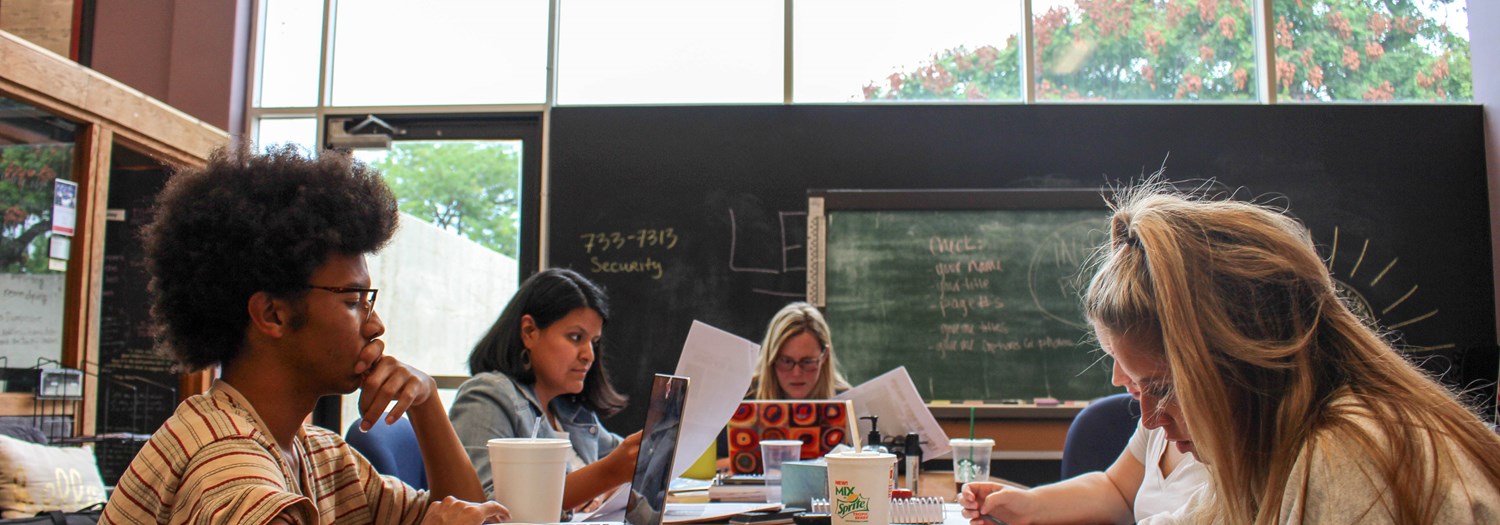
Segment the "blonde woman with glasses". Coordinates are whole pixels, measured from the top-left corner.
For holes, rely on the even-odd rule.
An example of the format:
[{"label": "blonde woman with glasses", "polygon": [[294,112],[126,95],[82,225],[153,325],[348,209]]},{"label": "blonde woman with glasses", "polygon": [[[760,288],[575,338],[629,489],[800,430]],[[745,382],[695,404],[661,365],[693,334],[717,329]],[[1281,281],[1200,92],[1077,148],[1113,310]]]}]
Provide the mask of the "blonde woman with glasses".
[{"label": "blonde woman with glasses", "polygon": [[797,399],[831,399],[839,392],[851,388],[838,368],[830,338],[828,325],[821,313],[813,306],[804,302],[794,302],[784,307],[771,319],[763,342],[749,397],[762,400]]}]

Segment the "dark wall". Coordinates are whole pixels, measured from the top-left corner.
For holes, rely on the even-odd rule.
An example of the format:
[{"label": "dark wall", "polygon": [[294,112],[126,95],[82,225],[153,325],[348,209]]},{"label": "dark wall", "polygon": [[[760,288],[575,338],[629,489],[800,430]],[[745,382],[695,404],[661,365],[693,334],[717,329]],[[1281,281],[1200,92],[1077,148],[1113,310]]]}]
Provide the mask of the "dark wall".
[{"label": "dark wall", "polygon": [[[1283,203],[1309,226],[1339,278],[1366,302],[1382,323],[1395,328],[1431,368],[1447,370],[1453,382],[1492,381],[1495,375],[1495,324],[1482,112],[1478,106],[799,106],[556,108],[551,119],[548,252],[550,265],[572,267],[601,282],[611,294],[616,312],[606,329],[605,361],[619,386],[641,398],[651,373],[672,370],[691,321],[695,318],[757,341],[769,317],[786,301],[803,298],[806,191],[811,188],[908,189],[919,188],[1099,187],[1106,182],[1149,174],[1163,165],[1172,180],[1213,178],[1244,196]],[[645,410],[634,406],[608,423],[622,431],[639,427]]]}]

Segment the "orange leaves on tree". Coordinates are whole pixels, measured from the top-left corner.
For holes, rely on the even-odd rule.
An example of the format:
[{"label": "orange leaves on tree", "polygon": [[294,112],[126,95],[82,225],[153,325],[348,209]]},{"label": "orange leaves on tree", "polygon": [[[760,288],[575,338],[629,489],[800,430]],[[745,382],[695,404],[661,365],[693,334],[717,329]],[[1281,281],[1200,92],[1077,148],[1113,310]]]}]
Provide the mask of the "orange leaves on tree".
[{"label": "orange leaves on tree", "polygon": [[1048,9],[1045,13],[1034,20],[1033,29],[1038,49],[1045,48],[1051,44],[1055,30],[1066,25],[1069,17],[1069,10],[1065,7],[1055,6]]},{"label": "orange leaves on tree", "polygon": [[1344,46],[1342,56],[1342,65],[1352,71],[1357,71],[1360,69],[1361,63],[1359,55],[1352,47]]},{"label": "orange leaves on tree", "polygon": [[1275,46],[1280,49],[1292,49],[1294,46],[1294,38],[1292,34],[1292,24],[1284,15],[1278,17],[1275,27]]},{"label": "orange leaves on tree", "polygon": [[[1117,34],[1123,35],[1128,33],[1131,27],[1133,12],[1131,5],[1134,0],[1076,0],[1076,3],[1097,29],[1101,39],[1110,39]],[[1217,1],[1215,0],[1199,0],[1203,1]]]},{"label": "orange leaves on tree", "polygon": [[1242,67],[1237,69],[1233,73],[1233,79],[1235,83],[1235,91],[1244,91],[1248,80],[1248,71]]},{"label": "orange leaves on tree", "polygon": [[1320,88],[1323,86],[1324,72],[1321,66],[1317,65],[1312,65],[1308,72],[1308,85],[1314,89]]},{"label": "orange leaves on tree", "polygon": [[1296,65],[1289,61],[1277,57],[1276,70],[1277,80],[1283,90],[1289,90],[1293,82],[1296,71]]},{"label": "orange leaves on tree", "polygon": [[1364,50],[1367,57],[1371,62],[1378,60],[1384,56],[1385,52],[1384,47],[1377,42],[1372,41],[1367,43]]},{"label": "orange leaves on tree", "polygon": [[1217,17],[1218,5],[1218,0],[1199,0],[1198,5],[1200,19],[1203,24],[1212,24]]},{"label": "orange leaves on tree", "polygon": [[1144,33],[1144,44],[1148,52],[1153,55],[1157,55],[1161,46],[1165,44],[1165,39],[1159,31],[1153,30],[1146,30]]},{"label": "orange leaves on tree", "polygon": [[1382,38],[1386,32],[1391,28],[1391,20],[1378,12],[1374,12],[1369,18],[1367,22],[1367,26],[1374,34],[1374,38]]},{"label": "orange leaves on tree", "polygon": [[1389,81],[1382,81],[1379,86],[1370,88],[1364,92],[1363,97],[1366,101],[1391,101],[1394,97],[1394,88]]},{"label": "orange leaves on tree", "polygon": [[1229,40],[1235,39],[1237,32],[1237,19],[1229,15],[1225,15],[1219,19],[1218,24],[1219,32],[1224,39]]},{"label": "orange leaves on tree", "polygon": [[1203,83],[1202,77],[1189,73],[1184,73],[1182,82],[1179,84],[1178,89],[1175,95],[1179,99],[1190,93],[1195,95],[1200,93],[1202,89]]},{"label": "orange leaves on tree", "polygon": [[1351,24],[1343,15],[1340,11],[1330,11],[1327,15],[1327,24],[1336,31],[1341,39],[1348,40],[1352,38],[1352,33],[1353,29]]}]

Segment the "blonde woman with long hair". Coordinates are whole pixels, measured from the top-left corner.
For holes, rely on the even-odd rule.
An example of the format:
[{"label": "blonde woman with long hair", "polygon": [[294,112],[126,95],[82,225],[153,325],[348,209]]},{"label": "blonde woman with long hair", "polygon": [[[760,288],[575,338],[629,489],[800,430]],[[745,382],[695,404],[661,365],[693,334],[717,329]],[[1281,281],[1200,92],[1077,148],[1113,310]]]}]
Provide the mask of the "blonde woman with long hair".
[{"label": "blonde woman with long hair", "polygon": [[762,400],[779,399],[832,399],[836,393],[851,388],[838,367],[830,338],[828,324],[818,309],[805,302],[794,302],[783,307],[769,323],[761,349],[749,397]]},{"label": "blonde woman with long hair", "polygon": [[1500,523],[1500,438],[1448,391],[1402,357],[1393,346],[1352,312],[1337,291],[1304,226],[1275,210],[1244,202],[1198,199],[1166,193],[1159,184],[1148,183],[1123,196],[1110,221],[1111,239],[1085,295],[1085,311],[1104,349],[1140,388],[1143,409],[1180,413],[1181,431],[1167,438],[1208,465],[1213,483],[1190,501],[1177,520],[1190,523]]}]

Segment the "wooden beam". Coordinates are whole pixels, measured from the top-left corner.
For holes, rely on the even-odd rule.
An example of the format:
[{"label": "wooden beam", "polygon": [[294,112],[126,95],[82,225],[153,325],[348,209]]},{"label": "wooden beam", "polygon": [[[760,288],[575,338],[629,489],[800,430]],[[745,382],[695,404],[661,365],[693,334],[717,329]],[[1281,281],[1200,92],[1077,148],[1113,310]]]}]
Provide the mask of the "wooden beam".
[{"label": "wooden beam", "polygon": [[110,175],[113,135],[109,129],[96,124],[83,126],[75,139],[75,173],[79,179],[79,195],[75,233],[72,240],[65,282],[62,366],[84,370],[85,399],[82,413],[74,420],[76,432],[82,435],[94,434],[98,386],[97,375],[98,371],[103,280],[105,223]]},{"label": "wooden beam", "polygon": [[0,30],[0,64],[5,64],[4,72],[0,72],[0,92],[80,123],[90,122],[105,125],[127,140],[146,146],[141,152],[175,161],[173,165],[198,164],[215,148],[229,142],[227,133],[119,82],[9,33]]}]

